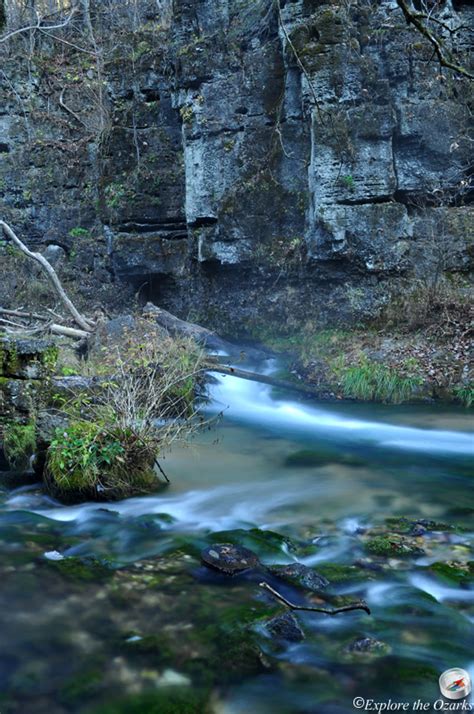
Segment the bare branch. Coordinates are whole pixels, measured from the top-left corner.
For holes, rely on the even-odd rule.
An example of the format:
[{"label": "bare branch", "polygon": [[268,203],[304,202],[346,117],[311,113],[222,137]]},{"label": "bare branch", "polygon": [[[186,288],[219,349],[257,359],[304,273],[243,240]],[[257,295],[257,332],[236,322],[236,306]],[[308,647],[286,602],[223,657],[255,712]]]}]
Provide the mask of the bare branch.
[{"label": "bare branch", "polygon": [[43,18],[38,15],[36,24],[23,27],[12,31],[0,38],[0,44],[5,42],[15,36],[19,34],[28,32],[34,30],[53,30],[62,28],[68,25],[74,16],[77,12],[77,7],[74,7],[69,15],[64,22],[58,24],[50,25],[42,25]]},{"label": "bare branch", "polygon": [[460,65],[455,63],[448,58],[443,51],[440,40],[434,36],[423,21],[424,15],[419,13],[413,12],[409,7],[406,0],[397,0],[398,5],[402,11],[408,24],[412,24],[430,43],[433,47],[440,65],[470,79],[474,79],[474,75]]},{"label": "bare branch", "polygon": [[8,238],[13,241],[18,248],[28,257],[39,263],[46,273],[63,304],[79,326],[85,331],[90,333],[94,326],[93,323],[88,320],[79,312],[67,295],[54,269],[46,258],[39,253],[31,251],[26,246],[17,236],[7,223],[0,219],[0,227]]},{"label": "bare branch", "polygon": [[64,98],[64,94],[67,87],[63,87],[60,94],[59,99],[59,103],[62,108],[72,116],[76,119],[76,121],[80,123],[83,126],[87,128],[87,126],[80,116],[75,113],[71,108],[66,105],[63,98]]},{"label": "bare branch", "polygon": [[364,610],[367,614],[371,614],[370,610],[365,601],[360,601],[339,607],[340,608],[323,608],[312,606],[299,605],[292,603],[288,600],[285,597],[266,582],[260,582],[259,586],[269,591],[275,597],[292,610],[311,611],[324,613],[332,616],[342,612],[357,610]]}]

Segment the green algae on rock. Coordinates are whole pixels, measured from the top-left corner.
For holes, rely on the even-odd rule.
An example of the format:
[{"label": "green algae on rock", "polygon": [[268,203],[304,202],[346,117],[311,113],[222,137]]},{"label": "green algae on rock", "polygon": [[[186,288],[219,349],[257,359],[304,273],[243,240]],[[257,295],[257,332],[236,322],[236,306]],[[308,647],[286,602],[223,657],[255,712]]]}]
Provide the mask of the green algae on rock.
[{"label": "green algae on rock", "polygon": [[374,555],[389,557],[412,557],[425,554],[423,550],[416,544],[396,534],[388,534],[384,535],[379,535],[369,539],[365,543],[365,549]]}]

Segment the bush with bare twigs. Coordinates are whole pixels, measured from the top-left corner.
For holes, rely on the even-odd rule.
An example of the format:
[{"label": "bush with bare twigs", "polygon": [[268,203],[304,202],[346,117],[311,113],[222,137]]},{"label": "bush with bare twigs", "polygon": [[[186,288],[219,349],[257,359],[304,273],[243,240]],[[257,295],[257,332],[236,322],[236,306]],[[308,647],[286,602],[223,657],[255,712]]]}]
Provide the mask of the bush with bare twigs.
[{"label": "bush with bare twigs", "polygon": [[103,363],[103,375],[94,393],[79,393],[61,404],[61,412],[67,417],[68,427],[58,429],[48,449],[45,472],[46,487],[53,495],[67,502],[86,500],[112,500],[157,490],[160,485],[160,474],[167,480],[157,460],[173,443],[188,440],[202,424],[194,407],[196,388],[201,372],[202,356],[194,342],[165,338],[160,343],[152,342],[134,343],[108,354]]}]

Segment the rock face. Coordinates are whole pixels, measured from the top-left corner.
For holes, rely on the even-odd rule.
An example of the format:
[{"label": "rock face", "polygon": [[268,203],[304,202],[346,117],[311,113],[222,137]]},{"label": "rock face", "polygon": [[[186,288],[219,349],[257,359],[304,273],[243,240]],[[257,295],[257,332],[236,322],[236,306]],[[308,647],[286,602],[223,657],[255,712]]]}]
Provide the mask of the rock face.
[{"label": "rock face", "polygon": [[[92,60],[44,37],[37,37],[37,50],[29,67],[20,59],[23,39],[11,43],[1,64],[8,81],[0,86],[0,189],[5,215],[32,247],[53,246],[63,264],[62,273],[85,298],[114,305],[128,299],[127,289],[113,287],[118,281],[166,308],[219,328],[254,330],[262,318],[272,318],[289,327],[300,319],[320,321],[352,320],[377,314],[393,293],[439,272],[466,273],[472,256],[472,216],[466,186],[469,83],[443,72],[432,58],[432,48],[406,21],[394,0],[343,2],[315,0],[280,0],[281,10],[269,0],[177,0],[173,3],[141,0],[134,23],[116,8],[105,33],[99,16],[92,15],[98,38],[107,45],[99,80]],[[463,27],[454,36],[466,65],[474,12],[469,2],[443,4],[442,21],[451,28]],[[0,302],[6,302],[10,284],[0,290]]]}]

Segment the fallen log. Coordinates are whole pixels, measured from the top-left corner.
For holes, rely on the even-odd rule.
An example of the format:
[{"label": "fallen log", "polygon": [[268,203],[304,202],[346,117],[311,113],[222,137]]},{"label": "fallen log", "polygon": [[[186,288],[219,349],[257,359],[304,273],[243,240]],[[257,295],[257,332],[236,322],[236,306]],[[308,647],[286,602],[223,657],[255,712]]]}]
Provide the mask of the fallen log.
[{"label": "fallen log", "polygon": [[191,338],[200,344],[211,350],[224,352],[230,356],[236,358],[245,358],[259,360],[265,359],[268,355],[262,351],[251,347],[243,349],[222,338],[214,332],[197,324],[191,323],[176,317],[167,311],[154,305],[149,301],[142,310],[145,317],[152,317],[160,327],[164,328],[170,335]]},{"label": "fallen log", "polygon": [[205,363],[202,371],[214,372],[270,385],[274,387],[291,391],[295,391],[308,396],[319,398],[323,398],[324,394],[320,391],[305,385],[284,380],[271,376],[241,369],[236,367],[224,365],[210,360]]},{"label": "fallen log", "polygon": [[28,319],[29,320],[36,320],[48,322],[50,318],[43,315],[25,311],[0,308],[0,314],[10,316]]},{"label": "fallen log", "polygon": [[73,338],[78,339],[89,338],[91,333],[77,328],[73,328],[57,324],[52,324],[49,328],[52,333],[55,334]]}]

